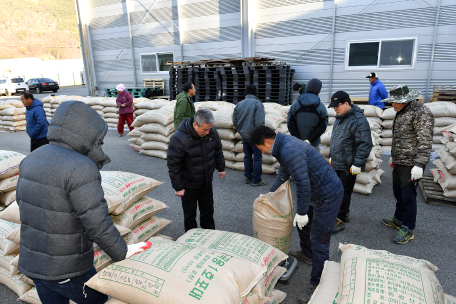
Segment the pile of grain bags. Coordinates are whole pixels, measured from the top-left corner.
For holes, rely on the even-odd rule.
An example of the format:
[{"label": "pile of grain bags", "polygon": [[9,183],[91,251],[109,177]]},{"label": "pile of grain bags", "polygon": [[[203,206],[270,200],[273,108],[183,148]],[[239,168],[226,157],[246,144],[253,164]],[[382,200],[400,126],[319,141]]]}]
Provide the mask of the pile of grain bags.
[{"label": "pile of grain bags", "polygon": [[79,101],[83,99],[83,97],[82,96],[78,96],[70,95],[72,96],[63,95],[59,95],[61,96],[56,96],[56,97],[50,100],[51,108],[51,116],[52,116],[60,105],[65,102],[75,100]]},{"label": "pile of grain bags", "polygon": [[22,154],[17,152],[12,151],[0,150],[0,206],[5,206],[10,204],[12,195],[14,195],[18,179],[19,167],[20,163],[26,156]]},{"label": "pile of grain bags", "polygon": [[443,137],[442,133],[443,129],[452,125],[456,123],[456,104],[449,102],[431,102],[429,103],[423,104],[428,107],[431,111],[433,115],[435,120],[434,127],[433,148],[434,150],[443,149],[444,147],[442,144],[441,140]]},{"label": "pile of grain bags", "polygon": [[[48,120],[52,119],[53,113],[56,111],[52,111],[52,107],[51,100],[55,99],[58,96],[49,95],[45,97],[40,101],[43,103],[43,107],[45,111],[46,117]],[[60,95],[63,96],[67,96],[65,95]]]},{"label": "pile of grain bags", "polygon": [[[235,139],[235,134],[233,124],[233,117],[234,107],[223,107],[213,112],[214,118],[214,126],[217,130],[221,139],[223,152],[225,160],[225,165],[227,168],[234,169],[233,165],[234,165],[237,153],[243,152],[242,144],[242,140]],[[235,152],[234,150],[237,144],[238,146]]]},{"label": "pile of grain bags", "polygon": [[[371,132],[373,147],[367,160],[365,171],[357,175],[356,181],[353,192],[364,194],[368,194],[372,193],[373,187],[381,182],[380,176],[385,172],[379,168],[382,161],[380,158],[384,151],[382,146],[380,145],[381,141],[380,135],[376,132],[372,131]],[[321,144],[325,146],[320,151],[323,156],[329,161],[330,151],[330,144],[332,133],[332,127],[331,125],[321,137]]]},{"label": "pile of grain bags", "polygon": [[93,109],[101,116],[103,117],[103,108],[104,108],[102,104],[104,98],[102,97],[91,97],[90,96],[83,98],[81,101],[87,104]]},{"label": "pile of grain bags", "polygon": [[150,110],[155,110],[167,105],[170,105],[170,102],[168,100],[160,99],[156,99],[152,100],[145,98],[134,98],[133,104],[134,108],[134,114],[135,118],[140,115],[141,115]]},{"label": "pile of grain bags", "polygon": [[136,117],[132,125],[135,129],[130,136],[133,137],[129,140],[131,146],[142,154],[166,159],[170,138],[175,131],[174,124],[174,105],[170,103],[170,105],[162,107],[156,110],[150,110]]},{"label": "pile of grain bags", "polygon": [[103,115],[103,118],[110,128],[117,128],[117,126],[119,119],[119,111],[118,107],[116,103],[116,97],[106,97],[102,99],[101,103]]},{"label": "pile of grain bags", "polygon": [[25,131],[26,127],[26,117],[25,115],[26,111],[26,107],[15,108],[17,107],[11,107],[13,108],[8,108],[0,111],[0,130],[13,132],[14,131]]}]

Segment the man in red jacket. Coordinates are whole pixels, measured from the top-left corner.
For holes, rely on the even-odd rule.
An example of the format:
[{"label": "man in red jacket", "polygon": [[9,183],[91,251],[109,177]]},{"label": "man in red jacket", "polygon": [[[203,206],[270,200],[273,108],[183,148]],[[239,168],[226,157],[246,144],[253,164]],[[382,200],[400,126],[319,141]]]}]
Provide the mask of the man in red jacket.
[{"label": "man in red jacket", "polygon": [[118,129],[119,137],[123,135],[125,120],[131,132],[135,128],[130,125],[134,122],[133,111],[133,98],[131,94],[125,90],[125,86],[122,84],[118,84],[116,88],[118,94],[117,97],[116,102],[119,108],[119,120],[117,128]]}]

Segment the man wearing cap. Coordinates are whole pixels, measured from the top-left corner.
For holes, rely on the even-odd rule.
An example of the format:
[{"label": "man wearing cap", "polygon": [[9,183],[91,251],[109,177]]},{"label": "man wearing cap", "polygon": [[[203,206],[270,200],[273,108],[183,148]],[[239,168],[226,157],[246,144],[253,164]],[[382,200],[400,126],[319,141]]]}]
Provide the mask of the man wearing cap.
[{"label": "man wearing cap", "polygon": [[432,149],[433,134],[434,126],[434,118],[429,108],[415,100],[420,95],[420,91],[410,91],[407,86],[395,86],[390,91],[390,98],[382,101],[392,103],[396,113],[393,126],[393,137],[390,164],[393,168],[393,191],[396,201],[396,209],[393,216],[382,220],[383,224],[400,230],[392,240],[398,244],[404,244],[414,238],[413,230],[415,229],[417,209],[416,192],[419,179],[422,177],[425,165],[429,162]]},{"label": "man wearing cap", "polygon": [[306,140],[318,151],[320,151],[319,144],[320,146],[320,137],[325,131],[328,124],[328,114],[325,105],[320,100],[319,94],[323,83],[318,78],[312,78],[305,88],[306,94],[300,95],[298,99],[291,106],[288,114],[287,125],[291,135],[302,140]]},{"label": "man wearing cap", "polygon": [[131,126],[134,120],[133,111],[133,98],[131,94],[125,90],[125,86],[123,84],[119,84],[116,88],[117,94],[116,103],[119,108],[119,119],[117,129],[118,129],[119,137],[122,137],[124,130],[124,126],[126,122],[131,132],[135,128]]},{"label": "man wearing cap", "polygon": [[356,180],[356,176],[365,170],[365,166],[369,155],[373,146],[370,127],[368,122],[364,115],[364,110],[353,104],[347,93],[343,91],[338,91],[331,96],[331,101],[328,107],[333,107],[337,115],[336,120],[333,126],[330,144],[330,162],[342,182],[344,189],[344,195],[333,232],[334,234],[345,229],[345,223],[349,222],[350,205],[351,197]]},{"label": "man wearing cap", "polygon": [[365,77],[369,79],[371,85],[369,93],[369,102],[368,100],[369,105],[372,105],[377,106],[382,109],[384,109],[385,105],[382,101],[384,99],[388,98],[388,93],[385,87],[382,82],[378,79],[378,77],[377,73],[373,72],[372,72],[367,76]]}]

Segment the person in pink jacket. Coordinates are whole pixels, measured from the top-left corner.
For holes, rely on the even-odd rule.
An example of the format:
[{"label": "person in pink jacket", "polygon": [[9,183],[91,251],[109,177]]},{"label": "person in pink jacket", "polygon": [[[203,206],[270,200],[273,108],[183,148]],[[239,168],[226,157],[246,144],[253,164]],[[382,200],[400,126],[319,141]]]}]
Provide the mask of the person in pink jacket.
[{"label": "person in pink jacket", "polygon": [[125,86],[122,84],[118,84],[116,88],[118,94],[117,97],[116,102],[119,108],[119,120],[117,128],[118,129],[119,137],[123,135],[125,120],[131,132],[135,128],[130,125],[134,122],[133,111],[133,98],[131,94],[125,90]]}]

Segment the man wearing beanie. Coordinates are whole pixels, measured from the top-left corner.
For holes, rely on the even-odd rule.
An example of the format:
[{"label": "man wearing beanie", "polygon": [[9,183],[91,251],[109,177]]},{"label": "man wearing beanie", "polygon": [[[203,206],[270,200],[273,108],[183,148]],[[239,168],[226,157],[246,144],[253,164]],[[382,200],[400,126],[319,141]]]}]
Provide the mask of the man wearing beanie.
[{"label": "man wearing beanie", "polygon": [[416,192],[419,179],[422,177],[425,165],[429,162],[432,149],[432,145],[434,125],[434,118],[429,108],[415,100],[422,93],[418,91],[410,91],[407,86],[395,86],[390,91],[390,98],[382,101],[392,103],[397,115],[394,120],[392,146],[390,164],[393,168],[393,190],[396,201],[396,209],[393,216],[382,220],[382,223],[387,226],[393,227],[399,230],[392,241],[398,244],[404,244],[414,238],[413,230],[415,229],[417,209]]},{"label": "man wearing beanie", "polygon": [[321,91],[322,83],[319,79],[313,78],[308,83],[306,87],[306,94],[300,95],[298,99],[294,102],[290,108],[288,115],[287,125],[291,135],[302,140],[306,140],[319,151],[320,137],[326,129],[328,122],[328,114],[326,109],[318,95]]},{"label": "man wearing beanie", "polygon": [[350,205],[351,197],[356,180],[356,175],[364,171],[367,160],[373,146],[370,127],[368,122],[364,115],[364,110],[353,104],[347,93],[343,91],[338,91],[331,96],[331,101],[328,107],[333,107],[337,115],[336,120],[333,126],[330,145],[330,162],[342,182],[344,189],[344,195],[334,229],[334,234],[345,229],[345,223],[349,221]]}]

